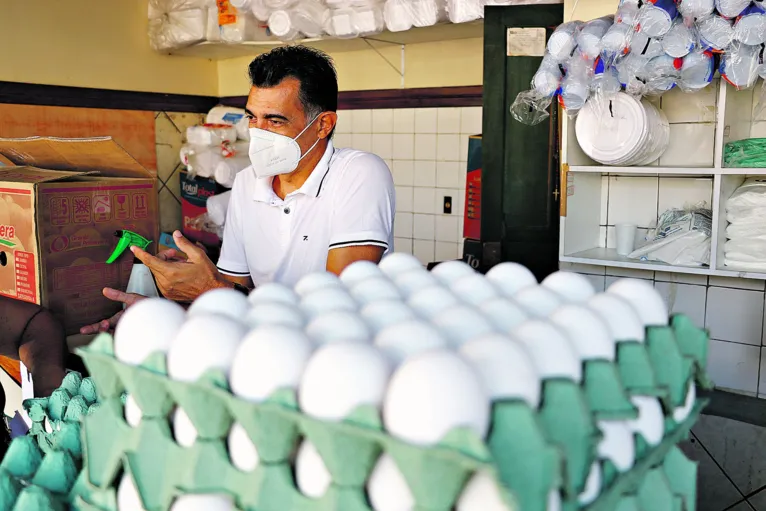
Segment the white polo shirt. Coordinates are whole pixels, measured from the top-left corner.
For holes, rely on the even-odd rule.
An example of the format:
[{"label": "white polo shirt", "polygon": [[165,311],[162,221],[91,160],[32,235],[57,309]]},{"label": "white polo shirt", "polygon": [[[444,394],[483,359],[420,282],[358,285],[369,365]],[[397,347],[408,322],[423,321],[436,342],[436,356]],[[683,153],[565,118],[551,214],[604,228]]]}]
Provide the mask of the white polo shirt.
[{"label": "white polo shirt", "polygon": [[353,246],[372,245],[382,247],[388,252],[393,250],[393,229],[395,210],[395,192],[391,173],[384,161],[375,155],[351,149],[335,149],[331,141],[322,159],[301,188],[280,199],[273,191],[271,178],[257,178],[250,167],[237,174],[232,190],[224,231],[223,243],[218,267],[222,274],[238,277],[250,276],[256,286],[268,282],[277,282],[291,286],[307,274],[325,270],[329,250]]}]

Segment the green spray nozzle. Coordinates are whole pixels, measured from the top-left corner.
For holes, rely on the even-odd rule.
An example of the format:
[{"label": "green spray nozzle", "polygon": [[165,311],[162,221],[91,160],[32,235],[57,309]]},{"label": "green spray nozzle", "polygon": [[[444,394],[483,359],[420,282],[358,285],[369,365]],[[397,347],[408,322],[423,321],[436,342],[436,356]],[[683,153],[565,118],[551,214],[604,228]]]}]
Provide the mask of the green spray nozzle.
[{"label": "green spray nozzle", "polygon": [[120,257],[125,250],[132,246],[136,246],[142,249],[146,249],[151,243],[151,241],[145,238],[140,235],[128,230],[115,231],[115,236],[120,238],[117,246],[109,258],[106,262],[110,264]]}]

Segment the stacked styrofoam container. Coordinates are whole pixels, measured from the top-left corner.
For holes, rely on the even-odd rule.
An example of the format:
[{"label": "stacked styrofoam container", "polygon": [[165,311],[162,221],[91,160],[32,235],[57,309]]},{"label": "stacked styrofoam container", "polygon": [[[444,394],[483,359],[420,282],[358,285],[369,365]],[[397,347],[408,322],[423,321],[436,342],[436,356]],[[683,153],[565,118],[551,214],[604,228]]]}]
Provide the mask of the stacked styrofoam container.
[{"label": "stacked styrofoam container", "polygon": [[517,3],[536,3],[541,0],[266,0],[230,0],[217,3],[212,0],[149,0],[149,37],[154,49],[160,51],[173,50],[205,41],[224,42],[234,44],[252,41],[292,41],[327,37],[348,38],[369,36],[385,31],[398,32],[417,27],[426,27],[445,22],[462,23],[483,19],[485,5],[509,5]]},{"label": "stacked styrofoam container", "polygon": [[81,421],[83,417],[94,412],[98,406],[97,396],[93,381],[89,378],[83,379],[79,373],[71,372],[65,378],[60,388],[54,391],[50,397],[25,400],[23,404],[33,423],[27,435],[14,439],[0,464],[0,510],[28,511],[65,510],[72,504],[78,510],[79,494],[86,494],[91,501],[103,503],[103,494],[89,485],[82,469]]},{"label": "stacked styrofoam container", "polygon": [[126,312],[113,338],[105,333],[80,352],[97,386],[102,405],[84,420],[87,483],[102,496],[120,486],[148,511],[163,510],[176,503],[217,499],[214,509],[384,511],[392,509],[480,511],[567,509],[695,509],[697,468],[675,446],[686,437],[704,403],[696,398],[696,388],[711,386],[705,375],[708,335],[683,316],[669,318],[663,301],[649,284],[625,279],[597,295],[584,277],[559,271],[538,284],[525,267],[503,262],[483,277],[461,262],[446,262],[428,272],[409,255],[393,254],[377,265],[359,261],[338,277],[325,273],[310,274],[291,288],[275,284],[259,286],[249,298],[230,290],[209,291],[187,310],[160,299],[140,302]]}]

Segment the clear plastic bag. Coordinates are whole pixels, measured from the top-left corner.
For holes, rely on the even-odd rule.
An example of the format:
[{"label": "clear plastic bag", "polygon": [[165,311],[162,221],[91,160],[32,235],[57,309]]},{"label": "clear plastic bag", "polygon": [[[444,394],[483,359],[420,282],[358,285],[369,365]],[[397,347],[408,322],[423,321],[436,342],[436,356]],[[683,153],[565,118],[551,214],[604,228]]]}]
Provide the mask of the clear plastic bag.
[{"label": "clear plastic bag", "polygon": [[446,6],[444,0],[386,0],[383,11],[385,23],[388,30],[393,32],[406,31],[413,27],[418,27],[431,26],[447,19]]},{"label": "clear plastic bag", "polygon": [[220,227],[224,227],[229,204],[231,196],[231,192],[225,192],[220,194],[214,195],[208,198],[206,202],[208,220],[214,225]]},{"label": "clear plastic bag", "polygon": [[628,258],[651,261],[658,261],[677,266],[698,266],[709,265],[712,227],[712,212],[704,202],[694,206],[681,209],[669,209],[660,216],[657,227],[647,234],[645,244],[630,254]]},{"label": "clear plastic bag", "polygon": [[719,72],[722,78],[738,90],[750,89],[757,81],[760,62],[760,47],[751,46],[737,42],[731,44],[721,57],[719,68]]},{"label": "clear plastic bag", "polygon": [[167,51],[181,48],[204,41],[206,36],[206,29],[208,22],[208,10],[204,2],[197,0],[149,0],[148,9],[148,32],[151,47],[156,51]]},{"label": "clear plastic bag", "polygon": [[529,125],[536,125],[544,121],[550,116],[549,109],[552,102],[551,97],[541,95],[534,90],[528,90],[519,93],[510,108],[513,118],[519,122]]}]

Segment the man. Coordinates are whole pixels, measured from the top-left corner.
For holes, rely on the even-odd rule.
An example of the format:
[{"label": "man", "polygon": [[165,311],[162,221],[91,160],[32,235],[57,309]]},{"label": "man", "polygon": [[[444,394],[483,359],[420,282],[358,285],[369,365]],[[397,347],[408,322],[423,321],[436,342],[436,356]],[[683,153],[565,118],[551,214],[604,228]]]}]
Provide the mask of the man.
[{"label": "man", "polygon": [[[331,138],[337,122],[338,85],[336,73],[330,58],[322,52],[303,46],[284,46],[259,56],[250,64],[249,71],[252,85],[247,104],[251,138],[250,155],[252,166],[238,175],[233,186],[218,268],[209,260],[203,251],[175,232],[173,239],[188,258],[181,261],[173,250],[154,257],[135,246],[132,251],[153,273],[159,289],[166,298],[181,302],[190,302],[208,290],[226,287],[246,292],[255,286],[268,282],[279,282],[291,286],[306,274],[325,270],[337,274],[353,262],[364,260],[378,263],[386,252],[393,249],[393,226],[395,207],[394,188],[390,171],[382,160],[374,155],[355,150],[334,148]],[[105,288],[104,296],[130,305],[142,297]],[[93,333],[113,328],[119,315],[82,329],[82,333]]]}]

